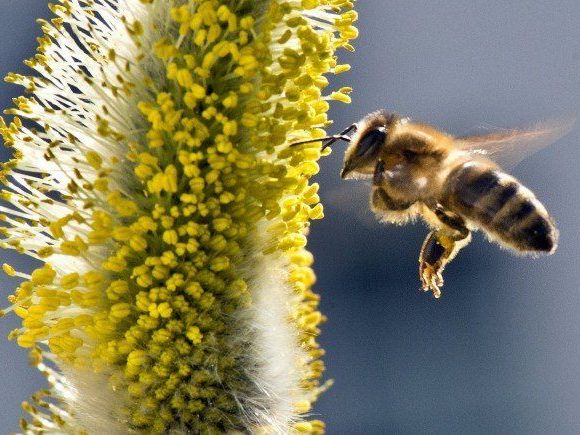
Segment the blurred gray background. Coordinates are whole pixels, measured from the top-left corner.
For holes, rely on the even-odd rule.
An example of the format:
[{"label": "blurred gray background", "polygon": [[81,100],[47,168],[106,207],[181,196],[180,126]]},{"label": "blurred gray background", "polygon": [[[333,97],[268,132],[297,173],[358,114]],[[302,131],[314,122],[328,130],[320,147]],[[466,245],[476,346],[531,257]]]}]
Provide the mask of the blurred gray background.
[{"label": "blurred gray background", "polygon": [[[569,135],[521,163],[511,172],[536,192],[558,222],[561,235],[559,251],[552,257],[536,259],[516,257],[488,243],[480,233],[447,269],[443,298],[438,301],[419,291],[417,256],[427,228],[420,224],[398,227],[376,223],[367,206],[368,185],[358,182],[342,182],[338,175],[342,158],[340,144],[322,164],[318,178],[327,218],[313,224],[309,247],[314,251],[323,311],[329,317],[320,340],[327,351],[327,375],[337,382],[320,400],[313,413],[327,422],[329,434],[358,434],[476,433],[580,434],[580,221],[580,194],[580,130],[577,126]],[[478,127],[520,127],[544,119],[580,111],[580,3],[576,0],[545,2],[517,1],[391,1],[370,0],[358,2],[360,38],[356,41],[357,53],[341,57],[352,64],[353,69],[334,83],[354,86],[353,104],[333,107],[334,133],[377,108],[388,108],[460,135],[477,132]],[[44,0],[0,0],[0,76],[10,71],[27,71],[20,61],[33,52],[39,32],[33,19],[48,15]],[[3,432],[16,428],[20,402],[44,383],[40,375],[27,367],[27,355],[13,344],[0,340],[2,371],[0,423]],[[7,84],[0,85],[0,107],[6,107],[21,89]],[[0,322],[0,335],[5,335],[18,323],[12,316]],[[3,293],[8,295],[15,284],[2,277]],[[3,253],[3,262],[14,258]]]}]

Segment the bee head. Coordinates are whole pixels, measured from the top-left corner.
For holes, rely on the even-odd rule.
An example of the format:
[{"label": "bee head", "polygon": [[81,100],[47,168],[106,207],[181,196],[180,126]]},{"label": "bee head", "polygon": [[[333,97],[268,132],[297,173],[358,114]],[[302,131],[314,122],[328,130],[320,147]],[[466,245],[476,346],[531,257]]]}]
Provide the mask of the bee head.
[{"label": "bee head", "polygon": [[355,134],[352,138],[349,146],[345,152],[344,164],[341,173],[341,178],[357,178],[357,176],[363,176],[373,174],[381,148],[386,144],[391,126],[399,119],[398,115],[382,110],[370,114],[357,123],[357,130]]}]

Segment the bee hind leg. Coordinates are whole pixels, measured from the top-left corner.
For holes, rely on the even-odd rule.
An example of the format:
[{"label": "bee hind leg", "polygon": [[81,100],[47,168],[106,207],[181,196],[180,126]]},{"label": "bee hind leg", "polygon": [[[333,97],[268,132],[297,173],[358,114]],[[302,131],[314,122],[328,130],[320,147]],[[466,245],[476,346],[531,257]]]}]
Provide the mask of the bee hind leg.
[{"label": "bee hind leg", "polygon": [[422,246],[419,259],[420,266],[419,271],[423,291],[432,291],[435,298],[441,297],[441,288],[444,282],[442,274],[446,266],[471,239],[471,235],[463,220],[458,216],[446,212],[439,204],[434,210],[435,213],[444,226],[429,233]]}]

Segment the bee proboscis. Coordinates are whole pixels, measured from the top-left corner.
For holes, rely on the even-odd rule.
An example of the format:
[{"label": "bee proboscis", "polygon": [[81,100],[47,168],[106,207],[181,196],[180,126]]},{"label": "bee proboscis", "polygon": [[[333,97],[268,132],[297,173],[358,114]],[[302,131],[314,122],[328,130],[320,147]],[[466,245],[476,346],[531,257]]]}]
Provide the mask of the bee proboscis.
[{"label": "bee proboscis", "polygon": [[471,241],[471,231],[480,229],[492,240],[518,253],[551,254],[557,249],[558,233],[554,221],[544,206],[528,188],[499,167],[498,161],[512,166],[525,156],[558,139],[573,126],[572,119],[544,123],[530,129],[506,130],[480,136],[454,137],[429,125],[417,123],[393,113],[383,110],[370,114],[335,136],[296,142],[291,146],[323,141],[323,149],[340,140],[348,142],[340,178],[372,178],[370,207],[383,222],[403,223],[420,216],[431,229],[422,246],[419,258],[419,273],[423,290],[432,292],[436,298],[440,298],[443,281],[442,273],[447,264]]}]

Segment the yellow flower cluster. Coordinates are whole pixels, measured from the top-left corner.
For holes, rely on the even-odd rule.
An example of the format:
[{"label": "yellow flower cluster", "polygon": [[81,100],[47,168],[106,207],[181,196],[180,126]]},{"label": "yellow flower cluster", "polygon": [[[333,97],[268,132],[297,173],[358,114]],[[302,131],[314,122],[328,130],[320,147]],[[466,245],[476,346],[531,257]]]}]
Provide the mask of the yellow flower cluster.
[{"label": "yellow flower cluster", "polygon": [[[141,53],[135,60],[147,74],[137,83],[126,55],[111,47],[106,53],[88,44],[96,59],[128,72],[98,83],[88,75],[85,82],[108,97],[95,118],[91,141],[86,140],[88,122],[76,131],[61,131],[50,119],[76,116],[73,106],[44,104],[46,95],[17,99],[14,114],[35,121],[42,111],[45,130],[55,129],[59,135],[38,137],[16,117],[9,126],[2,121],[0,128],[5,144],[16,147],[15,159],[6,163],[1,177],[8,185],[5,195],[15,205],[1,217],[6,223],[4,244],[46,262],[28,276],[4,264],[6,274],[25,278],[11,298],[11,309],[22,318],[22,327],[11,334],[21,346],[32,348],[37,364],[53,378],[59,374],[42,362],[48,359],[59,365],[102,374],[113,391],[125,391],[128,398],[116,416],[132,430],[156,434],[178,429],[207,434],[260,427],[267,431],[267,422],[247,420],[235,392],[255,389],[243,368],[252,336],[237,338],[236,312],[253,304],[252,289],[242,265],[251,253],[280,258],[288,268],[285,279],[294,293],[289,321],[297,331],[306,356],[299,361],[300,388],[307,393],[294,403],[296,415],[307,413],[320,390],[323,352],[315,340],[323,317],[317,309],[319,297],[310,290],[315,280],[312,255],[305,250],[309,220],[324,216],[315,185],[307,180],[318,171],[319,146],[312,144],[288,149],[291,140],[324,136],[329,100],[349,101],[347,88],[323,97],[327,73],[347,71],[347,66],[337,64],[334,54],[337,47],[351,48],[348,41],[356,36],[352,3],[346,0],[258,1],[197,0],[172,2],[163,31],[147,32],[147,22],[122,16],[124,27]],[[65,1],[52,9],[58,18],[44,24],[39,53],[29,64],[47,74],[45,56],[53,52],[67,25],[104,11],[101,3]],[[23,430],[39,432],[53,426],[68,430],[83,430],[82,425],[66,421],[76,411],[64,405],[59,412],[38,393],[35,406],[24,405],[33,416],[33,423],[23,422]],[[34,144],[34,152],[69,174],[55,195],[55,174],[26,175],[29,164],[22,143]],[[142,133],[131,133],[120,128],[118,120],[126,115],[113,105],[118,94],[135,107]],[[322,422],[298,420],[293,429],[306,433],[322,433]],[[35,93],[43,80],[13,75],[8,78]],[[154,11],[162,5],[152,0],[139,6]],[[31,188],[26,191],[7,181],[12,177]],[[55,210],[44,214],[37,211],[49,203]],[[66,270],[67,263],[84,266]]]}]

